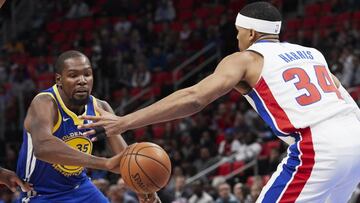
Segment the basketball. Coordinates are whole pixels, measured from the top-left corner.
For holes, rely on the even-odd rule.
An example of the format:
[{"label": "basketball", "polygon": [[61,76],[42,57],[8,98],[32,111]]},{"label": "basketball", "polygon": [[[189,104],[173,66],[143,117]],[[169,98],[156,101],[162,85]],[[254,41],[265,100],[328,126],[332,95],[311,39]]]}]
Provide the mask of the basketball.
[{"label": "basketball", "polygon": [[124,181],[130,189],[137,193],[148,194],[156,192],[162,188],[167,184],[170,177],[171,171],[171,164],[170,159],[166,152],[159,146],[153,143],[147,142],[142,142],[133,144],[127,147],[120,161],[120,172],[122,177]]}]

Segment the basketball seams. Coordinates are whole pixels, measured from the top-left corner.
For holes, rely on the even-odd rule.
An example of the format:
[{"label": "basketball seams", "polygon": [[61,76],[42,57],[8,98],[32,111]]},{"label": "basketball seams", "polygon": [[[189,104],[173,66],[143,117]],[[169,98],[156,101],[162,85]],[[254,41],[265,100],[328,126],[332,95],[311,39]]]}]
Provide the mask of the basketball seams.
[{"label": "basketball seams", "polygon": [[170,171],[164,164],[159,161],[158,160],[146,155],[137,153],[128,153],[130,154],[124,154],[124,156],[127,155],[126,156],[130,155],[131,157],[131,155],[136,156],[142,156],[150,159],[156,162],[164,168],[165,168],[165,169],[169,174],[170,172]]},{"label": "basketball seams", "polygon": [[[133,185],[134,189],[138,191],[142,191],[141,187],[140,190],[137,190],[138,186],[137,188],[137,185],[134,184],[132,178],[131,179],[130,165],[132,156],[129,156],[128,167],[128,175],[132,185]],[[133,148],[131,153],[133,153],[134,152],[137,145],[135,145],[134,148]]]},{"label": "basketball seams", "polygon": [[153,185],[158,188],[160,189],[162,188],[157,185],[159,184],[157,184],[148,176],[149,175],[145,173],[145,172],[138,162],[137,157],[135,154],[135,161],[138,166],[142,172]]}]

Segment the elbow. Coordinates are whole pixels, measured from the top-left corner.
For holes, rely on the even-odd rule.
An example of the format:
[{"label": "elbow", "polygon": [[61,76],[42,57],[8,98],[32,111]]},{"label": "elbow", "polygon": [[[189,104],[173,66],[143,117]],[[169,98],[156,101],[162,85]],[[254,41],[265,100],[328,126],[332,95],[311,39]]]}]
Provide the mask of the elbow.
[{"label": "elbow", "polygon": [[48,146],[44,143],[40,144],[34,144],[34,155],[36,158],[44,161],[44,159],[45,159],[47,155],[49,155],[50,152],[48,147],[45,146]]},{"label": "elbow", "polygon": [[187,91],[187,96],[189,99],[188,98],[190,108],[197,112],[203,109],[209,102],[201,97],[195,89],[191,88],[190,87]]}]

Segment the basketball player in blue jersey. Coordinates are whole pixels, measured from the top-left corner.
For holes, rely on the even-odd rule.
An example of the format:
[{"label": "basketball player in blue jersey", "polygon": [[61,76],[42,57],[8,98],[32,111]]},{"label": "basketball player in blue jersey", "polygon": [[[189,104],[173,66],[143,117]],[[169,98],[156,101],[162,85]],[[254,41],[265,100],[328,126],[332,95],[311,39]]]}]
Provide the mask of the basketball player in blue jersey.
[{"label": "basketball player in blue jersey", "polygon": [[[279,35],[281,27],[281,15],[275,7],[266,2],[255,2],[244,7],[238,14],[235,22],[235,26],[238,32],[237,37],[240,52],[233,53],[221,60],[214,72],[198,83],[188,88],[179,90],[150,106],[120,118],[99,109],[101,116],[82,116],[81,118],[96,121],[92,123],[84,124],[80,128],[93,128],[99,126],[103,126],[107,135],[112,136],[130,129],[189,116],[203,109],[206,105],[225,94],[234,89],[243,94],[252,106],[280,139],[289,144],[288,153],[263,189],[257,200],[264,203],[287,202],[315,203],[322,202],[342,203],[347,201],[360,181],[360,109],[348,93],[331,73],[324,57],[319,51],[313,48],[279,41]],[[93,134],[95,130],[91,130],[83,134],[87,136]]]},{"label": "basketball player in blue jersey", "polygon": [[91,168],[111,171],[119,174],[120,154],[127,145],[119,134],[107,139],[114,153],[118,155],[108,159],[91,155],[93,144],[91,140],[82,136],[83,130],[78,130],[77,126],[81,124],[85,124],[89,121],[79,119],[77,115],[97,115],[95,105],[108,112],[113,112],[109,104],[96,98],[91,95],[93,84],[93,72],[88,58],[83,54],[77,51],[67,51],[60,55],[56,62],[56,84],[50,88],[39,93],[33,100],[28,110],[24,123],[23,143],[19,155],[17,170],[17,175],[26,182],[30,183],[35,187],[33,191],[22,194],[22,201],[34,203],[41,202],[75,202],[85,202],[104,203],[108,202],[107,198],[94,186],[89,178],[86,174],[86,168]]}]

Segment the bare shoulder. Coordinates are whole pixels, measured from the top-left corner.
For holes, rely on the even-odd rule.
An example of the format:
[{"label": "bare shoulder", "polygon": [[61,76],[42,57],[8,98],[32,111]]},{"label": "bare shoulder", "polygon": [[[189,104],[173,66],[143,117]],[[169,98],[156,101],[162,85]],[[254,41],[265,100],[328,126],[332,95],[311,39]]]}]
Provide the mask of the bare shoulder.
[{"label": "bare shoulder", "polygon": [[44,122],[49,122],[50,124],[54,122],[54,121],[58,119],[57,110],[57,106],[56,102],[53,97],[48,94],[40,94],[36,96],[35,96],[32,101],[28,109],[28,111],[25,119],[24,124],[25,129],[29,130],[31,127],[33,123]]},{"label": "bare shoulder", "polygon": [[34,97],[31,103],[29,108],[43,108],[41,109],[47,108],[54,109],[54,111],[57,107],[56,101],[54,99],[50,94],[39,94]]},{"label": "bare shoulder", "polygon": [[109,112],[113,112],[113,110],[111,106],[110,107],[109,103],[104,100],[101,100],[96,98],[98,104],[98,108],[99,107],[104,110]]},{"label": "bare shoulder", "polygon": [[236,66],[245,68],[246,67],[257,61],[262,61],[263,59],[261,55],[255,52],[251,51],[244,51],[240,52],[236,52],[225,57],[221,62],[222,63],[229,65],[236,65]]}]

